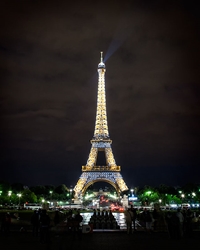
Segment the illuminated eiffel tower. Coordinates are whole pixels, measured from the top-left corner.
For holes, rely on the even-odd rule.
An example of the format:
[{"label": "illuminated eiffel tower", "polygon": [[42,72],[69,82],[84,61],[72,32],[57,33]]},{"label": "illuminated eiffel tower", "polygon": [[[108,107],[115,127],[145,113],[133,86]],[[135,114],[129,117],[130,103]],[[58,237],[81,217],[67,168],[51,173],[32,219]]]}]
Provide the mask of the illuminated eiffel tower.
[{"label": "illuminated eiffel tower", "polygon": [[[107,121],[106,103],[105,80],[105,74],[106,70],[105,65],[103,61],[103,52],[101,52],[100,62],[98,65],[98,85],[97,104],[96,119],[95,126],[94,135],[91,141],[92,146],[90,152],[89,157],[85,166],[82,166],[82,173],[74,189],[75,196],[74,194],[75,199],[78,199],[84,194],[88,187],[96,182],[100,182],[104,181],[112,185],[116,190],[119,195],[121,191],[122,192],[128,190],[128,188],[125,183],[120,173],[121,167],[116,165],[114,157],[111,146],[112,142],[109,136]],[[99,151],[105,151],[106,166],[96,166],[97,158]]]}]

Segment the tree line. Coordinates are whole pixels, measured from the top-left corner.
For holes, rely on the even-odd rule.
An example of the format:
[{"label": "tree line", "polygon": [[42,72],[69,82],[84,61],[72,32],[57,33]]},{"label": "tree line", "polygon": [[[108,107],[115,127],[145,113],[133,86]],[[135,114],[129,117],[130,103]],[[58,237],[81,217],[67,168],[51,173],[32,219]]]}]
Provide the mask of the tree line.
[{"label": "tree line", "polygon": [[45,185],[31,186],[29,187],[20,183],[15,183],[11,184],[7,182],[3,181],[0,181],[0,204],[14,204],[35,203],[42,203],[43,201],[52,200],[67,201],[71,199],[72,193],[71,193],[69,188],[64,184],[59,185],[57,186],[49,185]]},{"label": "tree line", "polygon": [[[45,201],[62,201],[69,202],[72,200],[73,196],[72,188],[67,186],[63,184],[57,186],[49,185],[27,186],[21,183],[15,183],[11,184],[5,181],[0,181],[0,204],[13,204],[36,203],[41,203]],[[162,205],[171,204],[193,203],[194,204],[200,203],[200,185],[195,183],[190,183],[181,187],[177,187],[169,186],[162,184],[157,187],[149,186],[138,187],[130,188],[128,192],[123,193],[129,196],[137,196],[139,201],[144,205],[149,205],[152,203],[158,202]],[[87,189],[89,193],[93,191],[91,187]],[[110,190],[111,194],[113,192],[113,188],[111,186]]]}]

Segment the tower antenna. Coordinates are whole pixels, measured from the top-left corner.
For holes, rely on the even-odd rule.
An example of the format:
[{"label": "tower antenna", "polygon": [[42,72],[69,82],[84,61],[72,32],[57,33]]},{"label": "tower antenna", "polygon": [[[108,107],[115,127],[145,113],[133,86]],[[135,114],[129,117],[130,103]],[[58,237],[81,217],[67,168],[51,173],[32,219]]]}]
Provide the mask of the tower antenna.
[{"label": "tower antenna", "polygon": [[100,62],[103,63],[103,52],[101,50],[100,54],[101,52],[101,58]]}]

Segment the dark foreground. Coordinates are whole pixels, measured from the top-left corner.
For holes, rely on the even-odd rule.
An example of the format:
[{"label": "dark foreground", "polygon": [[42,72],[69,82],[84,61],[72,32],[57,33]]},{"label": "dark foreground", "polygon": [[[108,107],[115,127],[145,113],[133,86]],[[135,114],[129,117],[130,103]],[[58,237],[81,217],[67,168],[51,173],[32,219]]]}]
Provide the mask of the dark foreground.
[{"label": "dark foreground", "polygon": [[174,249],[178,250],[199,249],[200,245],[200,231],[194,232],[190,238],[174,239],[169,239],[168,233],[164,232],[160,233],[153,233],[149,234],[145,232],[136,232],[132,234],[127,235],[125,231],[114,232],[95,232],[88,234],[82,234],[81,239],[77,236],[67,232],[59,235],[55,233],[51,233],[50,238],[50,242],[46,244],[40,243],[39,238],[35,237],[34,238],[30,232],[11,232],[9,236],[0,235],[0,250],[40,250],[44,249],[53,250],[65,250],[70,249],[91,250],[89,249],[102,250],[134,249],[143,250],[150,249],[157,250]]}]

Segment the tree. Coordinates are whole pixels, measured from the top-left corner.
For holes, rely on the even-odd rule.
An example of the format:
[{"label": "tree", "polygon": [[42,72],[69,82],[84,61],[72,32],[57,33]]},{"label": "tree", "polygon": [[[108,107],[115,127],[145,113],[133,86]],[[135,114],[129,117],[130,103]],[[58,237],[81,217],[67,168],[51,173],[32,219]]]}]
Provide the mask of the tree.
[{"label": "tree", "polygon": [[57,186],[54,191],[56,193],[60,196],[58,196],[60,201],[65,200],[69,198],[71,199],[71,197],[68,197],[73,195],[69,193],[69,189],[63,184],[58,186]]},{"label": "tree", "polygon": [[24,189],[22,193],[21,199],[21,203],[27,203],[25,202],[32,203],[37,203],[37,195],[36,197],[35,193],[28,189]]},{"label": "tree", "polygon": [[11,184],[10,186],[9,182],[4,181],[0,181],[0,190],[3,191],[1,192],[5,194],[7,191],[11,189]]},{"label": "tree", "polygon": [[142,189],[138,190],[138,195],[139,199],[142,203],[142,204],[147,206],[154,202],[158,202],[161,197],[160,196],[159,192],[155,189],[154,188],[149,186],[146,186]]},{"label": "tree", "polygon": [[44,186],[38,185],[40,186],[36,186],[30,187],[30,190],[36,194],[38,196],[44,196],[48,195],[48,189]]},{"label": "tree", "polygon": [[24,185],[21,183],[15,183],[11,185],[11,190],[16,193],[20,192],[24,189]]}]

